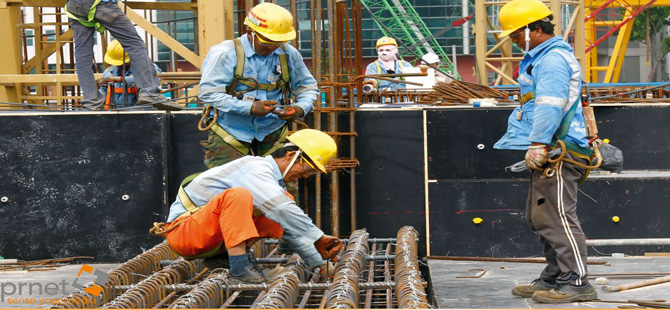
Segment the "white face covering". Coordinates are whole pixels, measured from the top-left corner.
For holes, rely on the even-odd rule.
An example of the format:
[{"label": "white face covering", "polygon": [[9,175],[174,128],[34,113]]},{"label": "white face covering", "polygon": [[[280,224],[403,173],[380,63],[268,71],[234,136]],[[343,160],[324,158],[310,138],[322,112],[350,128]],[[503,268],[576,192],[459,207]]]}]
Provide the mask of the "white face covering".
[{"label": "white face covering", "polygon": [[383,64],[386,70],[395,70],[395,60],[397,60],[397,53],[398,51],[396,45],[385,45],[381,46],[377,49],[379,62]]}]

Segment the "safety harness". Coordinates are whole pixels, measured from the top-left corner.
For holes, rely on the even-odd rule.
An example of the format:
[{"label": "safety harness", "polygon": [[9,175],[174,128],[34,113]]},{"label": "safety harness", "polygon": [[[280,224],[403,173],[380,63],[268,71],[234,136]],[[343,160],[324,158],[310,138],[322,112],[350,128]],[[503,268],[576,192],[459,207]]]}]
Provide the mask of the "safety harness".
[{"label": "safety harness", "polygon": [[[234,97],[238,98],[247,92],[258,90],[272,91],[277,89],[281,89],[284,99],[288,99],[290,88],[290,76],[287,55],[283,46],[279,47],[284,53],[278,55],[280,62],[281,74],[281,78],[274,83],[259,83],[256,79],[247,78],[243,76],[245,60],[244,48],[241,39],[237,37],[234,41],[237,60],[236,66],[232,83],[225,89],[226,93]],[[253,155],[264,156],[273,152],[277,149],[283,146],[279,141],[283,141],[288,135],[288,130],[286,126],[283,127],[280,137],[270,150],[263,154],[256,154],[224,129],[218,123],[218,110],[209,105],[205,105],[203,111],[201,120],[198,125],[198,129],[202,131],[212,130],[217,135],[243,155],[249,155],[249,151]],[[250,88],[240,92],[234,91],[238,82]],[[210,123],[204,127],[204,123]],[[209,117],[212,113],[214,117]]]},{"label": "safety harness", "polygon": [[[107,87],[107,94],[105,104],[105,110],[109,110],[111,106],[112,98],[112,94],[124,94],[124,88],[122,87],[116,87],[116,83],[109,83]],[[133,94],[137,96],[138,92],[138,89],[136,85],[132,86],[134,87],[127,88],[126,96],[128,94]],[[114,77],[114,73],[111,73],[110,77]]]},{"label": "safety harness", "polygon": [[76,20],[81,24],[87,27],[95,28],[98,32],[103,33],[106,28],[94,20],[97,6],[102,0],[68,0],[64,8],[64,12],[68,15],[69,18]]}]

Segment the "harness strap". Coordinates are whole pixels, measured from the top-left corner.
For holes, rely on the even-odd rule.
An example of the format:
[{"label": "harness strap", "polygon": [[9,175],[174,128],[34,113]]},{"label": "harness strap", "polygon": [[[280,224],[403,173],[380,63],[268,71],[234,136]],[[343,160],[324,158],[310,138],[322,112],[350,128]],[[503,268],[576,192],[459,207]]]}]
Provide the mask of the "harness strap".
[{"label": "harness strap", "polygon": [[243,155],[248,155],[250,151],[248,147],[245,146],[233,136],[230,134],[217,123],[214,123],[210,129],[225,141],[224,142],[230,145]]},{"label": "harness strap", "polygon": [[[280,88],[283,90],[287,85],[290,78],[290,73],[288,67],[287,55],[283,46],[279,47],[284,53],[278,55],[280,61],[281,73],[281,79],[274,83],[258,83],[257,89],[268,91],[272,91]],[[255,83],[250,82],[242,78],[243,77],[245,58],[244,48],[240,38],[238,38],[233,40],[235,44],[237,62],[234,74],[234,80],[249,87],[256,87]],[[234,89],[232,86],[228,93]]]},{"label": "harness strap", "polygon": [[87,27],[95,28],[99,33],[103,33],[105,31],[105,27],[100,24],[94,20],[97,6],[102,0],[95,0],[87,15],[86,20],[84,20],[69,12],[67,8],[68,6],[67,1],[63,11],[68,15],[69,18],[76,20],[81,24]]}]

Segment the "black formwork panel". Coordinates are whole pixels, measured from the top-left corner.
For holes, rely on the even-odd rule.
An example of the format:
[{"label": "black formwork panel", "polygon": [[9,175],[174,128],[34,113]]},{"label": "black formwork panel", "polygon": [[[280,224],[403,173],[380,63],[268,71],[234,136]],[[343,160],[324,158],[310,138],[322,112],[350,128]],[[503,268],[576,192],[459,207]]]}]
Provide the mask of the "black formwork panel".
[{"label": "black formwork panel", "polygon": [[[428,177],[432,180],[510,178],[518,177],[504,171],[504,167],[523,159],[524,151],[494,150],[492,145],[503,136],[507,128],[507,120],[513,108],[455,108],[453,109],[429,109],[427,115],[429,172]],[[670,169],[670,127],[667,122],[670,117],[670,106],[600,106],[596,107],[595,112],[601,137],[610,139],[611,143],[623,151],[625,159],[624,168],[628,170],[655,169]]]},{"label": "black formwork panel", "polygon": [[[528,191],[528,179],[460,182],[438,182],[429,184],[430,202],[429,210],[431,255],[510,257],[543,256],[543,252],[537,236],[531,232],[525,221],[525,207]],[[670,235],[670,214],[667,199],[670,195],[670,188],[668,182],[670,174],[666,172],[613,176],[599,176],[589,179],[580,187],[577,212],[586,237],[592,239],[664,238]],[[663,246],[608,246],[597,247],[598,253],[589,247],[589,254],[621,252],[631,254],[640,254],[646,252],[662,252],[666,250]],[[474,218],[482,219],[481,225],[473,223]],[[615,215],[621,219],[618,223],[611,220]]]},{"label": "black formwork panel", "polygon": [[201,111],[170,112],[170,120],[169,124],[170,128],[169,162],[169,172],[168,201],[171,203],[175,200],[179,186],[184,179],[192,174],[205,171],[207,168],[204,163],[204,154],[200,142],[208,139],[208,132],[203,132],[198,129],[197,125],[201,117]]},{"label": "black formwork panel", "polygon": [[124,261],[134,256],[143,248],[149,248],[162,240],[147,233],[154,221],[164,221],[164,215],[167,168],[166,163],[167,122],[166,114],[161,112],[109,113],[80,112],[76,113],[37,113],[3,114],[0,126],[0,197],[7,197],[8,202],[0,202],[0,256],[29,260],[76,256],[95,256],[95,262],[115,262]]},{"label": "black formwork panel", "polygon": [[[372,237],[394,237],[398,229],[407,225],[413,226],[420,232],[421,236],[425,236],[425,200],[423,159],[423,112],[419,110],[400,111],[376,110],[361,110],[356,113],[356,155],[360,163],[357,173],[356,183],[357,211],[356,215],[358,228],[367,228]],[[425,250],[425,242],[420,242],[423,250]]]}]

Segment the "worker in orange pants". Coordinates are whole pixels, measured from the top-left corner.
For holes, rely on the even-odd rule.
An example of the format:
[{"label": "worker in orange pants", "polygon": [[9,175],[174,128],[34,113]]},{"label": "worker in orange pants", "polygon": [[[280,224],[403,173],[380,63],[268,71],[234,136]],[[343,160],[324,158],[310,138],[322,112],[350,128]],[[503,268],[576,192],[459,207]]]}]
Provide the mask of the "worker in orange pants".
[{"label": "worker in orange pants", "polygon": [[247,254],[247,247],[260,238],[280,238],[312,268],[328,266],[326,259],[335,258],[342,244],[337,237],[325,235],[297,205],[286,189],[285,184],[325,171],[325,166],[336,155],[337,147],[333,139],[325,133],[311,129],[305,129],[288,136],[289,143],[266,157],[247,156],[208,170],[194,178],[187,186],[180,188],[176,201],[171,206],[167,224],[156,223],[151,231],[157,235],[166,237],[171,248],[186,259],[205,258],[206,265],[208,259],[219,258],[226,254],[230,269],[230,278],[248,283],[262,283],[271,280],[270,271],[260,268],[253,263]]}]

